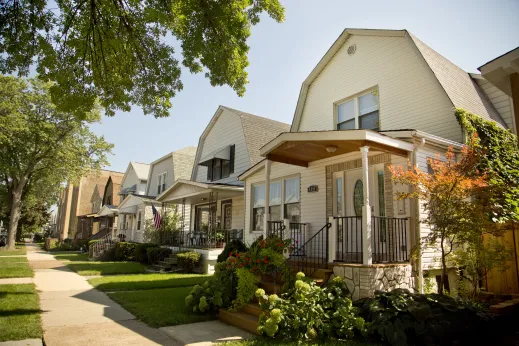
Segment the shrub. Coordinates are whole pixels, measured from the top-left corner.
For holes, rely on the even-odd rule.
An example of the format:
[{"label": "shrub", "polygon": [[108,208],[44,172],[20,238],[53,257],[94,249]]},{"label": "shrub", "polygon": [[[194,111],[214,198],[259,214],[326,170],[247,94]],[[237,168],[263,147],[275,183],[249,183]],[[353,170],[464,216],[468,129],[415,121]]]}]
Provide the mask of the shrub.
[{"label": "shrub", "polygon": [[201,260],[201,254],[197,252],[183,252],[185,253],[181,253],[177,254],[178,264],[184,271],[188,273],[192,273],[199,267]]},{"label": "shrub", "polygon": [[246,304],[253,300],[256,291],[258,287],[259,280],[257,276],[245,268],[239,268],[235,270],[238,279],[236,299],[233,302],[233,309],[238,310],[242,308]]},{"label": "shrub", "polygon": [[70,238],[65,238],[67,239],[64,239],[63,243],[66,244],[70,245],[73,244],[74,240]]},{"label": "shrub", "polygon": [[44,245],[44,249],[47,251],[49,251],[57,247],[58,245],[58,239],[56,238],[47,238]]},{"label": "shrub", "polygon": [[260,317],[258,333],[271,337],[280,337],[294,340],[317,339],[321,340],[334,339],[352,339],[356,333],[365,334],[365,325],[363,319],[355,315],[356,310],[348,296],[349,292],[342,278],[336,277],[326,288],[321,288],[312,281],[306,283],[303,273],[298,273],[294,289],[281,298],[276,295],[266,296],[264,290],[258,288],[256,295],[264,312]]},{"label": "shrub", "polygon": [[185,299],[186,306],[190,307],[195,312],[207,313],[210,312],[215,312],[220,308],[225,308],[230,306],[235,297],[237,277],[233,269],[228,269],[225,263],[217,263],[215,266],[215,273],[213,277],[202,285],[196,285]]},{"label": "shrub", "polygon": [[491,318],[481,308],[466,301],[439,294],[414,294],[404,289],[397,289],[390,292],[376,291],[374,298],[366,298],[355,302],[355,306],[359,307],[359,315],[369,322],[368,334],[392,345],[418,344],[423,345],[477,344],[480,336],[479,331],[485,330],[485,324]]},{"label": "shrub", "polygon": [[115,261],[134,261],[135,259],[135,250],[137,243],[123,242],[117,242],[115,248]]},{"label": "shrub", "polygon": [[33,240],[35,243],[39,243],[43,241],[43,239],[44,239],[42,235],[38,233],[34,234]]},{"label": "shrub", "polygon": [[108,262],[115,261],[116,248],[114,247],[110,247],[103,251],[102,253],[99,257],[99,261]]},{"label": "shrub", "polygon": [[172,250],[168,248],[156,247],[149,247],[146,249],[147,253],[147,263],[151,265],[152,264],[156,263],[163,260],[167,257],[172,254]]},{"label": "shrub", "polygon": [[225,262],[229,254],[229,253],[236,252],[246,252],[248,249],[246,245],[243,242],[239,240],[232,240],[231,242],[227,243],[224,249],[220,255],[218,256],[217,261],[218,263]]},{"label": "shrub", "polygon": [[154,248],[158,247],[158,245],[150,243],[137,243],[135,246],[134,256],[135,260],[136,261],[144,264],[149,262],[148,261],[148,254],[147,250],[150,248]]}]

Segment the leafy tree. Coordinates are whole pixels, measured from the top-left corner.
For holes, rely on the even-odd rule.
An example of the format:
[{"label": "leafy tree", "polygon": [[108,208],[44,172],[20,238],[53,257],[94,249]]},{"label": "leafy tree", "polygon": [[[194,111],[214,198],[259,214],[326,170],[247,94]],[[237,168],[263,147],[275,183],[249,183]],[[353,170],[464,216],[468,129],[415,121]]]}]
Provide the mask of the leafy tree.
[{"label": "leafy tree", "polygon": [[423,172],[416,167],[410,170],[405,169],[401,166],[391,167],[393,180],[397,183],[407,184],[412,187],[411,192],[397,194],[398,199],[417,198],[424,202],[423,207],[428,216],[421,222],[429,227],[430,231],[423,240],[426,246],[438,248],[441,254],[441,262],[442,274],[438,293],[443,293],[443,279],[447,273],[447,266],[448,256],[452,254],[455,249],[469,240],[473,235],[474,230],[481,229],[491,229],[490,220],[485,216],[483,203],[474,203],[470,200],[488,186],[486,175],[477,171],[478,159],[473,149],[469,146],[464,146],[461,157],[457,162],[454,151],[450,147],[445,156],[445,160],[435,159],[429,159],[429,163],[434,173]]},{"label": "leafy tree", "polygon": [[488,177],[489,188],[485,197],[488,201],[487,206],[487,212],[493,221],[503,223],[511,221],[519,223],[519,149],[518,138],[513,133],[498,126],[495,122],[486,120],[462,109],[456,109],[456,116],[459,122],[465,130],[478,159],[476,168],[487,173]]},{"label": "leafy tree", "polygon": [[58,0],[50,6],[47,0],[1,0],[0,5],[0,73],[18,73],[24,77],[28,74],[31,66],[35,64],[41,80],[57,82],[51,89],[52,99],[61,111],[73,111],[82,118],[94,108],[97,98],[109,116],[117,110],[129,111],[132,104],[141,106],[145,114],[152,114],[156,117],[166,117],[171,106],[170,100],[183,86],[180,79],[181,70],[172,45],[165,39],[173,36],[181,45],[183,57],[182,64],[195,74],[204,71],[212,86],[229,84],[241,97],[244,93],[247,82],[248,50],[247,40],[251,33],[251,26],[258,24],[263,13],[281,23],[284,19],[284,10],[278,0],[134,0]]},{"label": "leafy tree", "polygon": [[10,76],[0,76],[0,169],[1,179],[7,190],[9,212],[8,247],[13,247],[23,202],[29,191],[35,194],[50,193],[64,181],[78,178],[88,169],[98,169],[106,162],[106,154],[113,146],[107,143],[104,138],[95,136],[88,128],[89,124],[100,120],[100,111],[96,108],[82,119],[78,119],[72,113],[59,111],[51,101],[50,90],[52,84],[33,79],[28,81]]}]

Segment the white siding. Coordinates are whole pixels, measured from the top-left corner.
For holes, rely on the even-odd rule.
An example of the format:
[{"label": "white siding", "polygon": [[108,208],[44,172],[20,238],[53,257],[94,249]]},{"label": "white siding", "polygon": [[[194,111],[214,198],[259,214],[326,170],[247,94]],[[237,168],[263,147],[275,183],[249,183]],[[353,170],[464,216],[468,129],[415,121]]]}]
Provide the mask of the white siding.
[{"label": "white siding", "polygon": [[149,196],[157,196],[158,176],[160,174],[167,172],[166,181],[166,189],[172,185],[175,180],[173,172],[173,161],[171,155],[169,155],[162,160],[152,165],[150,169],[150,175],[148,183],[147,192],[146,194]]},{"label": "white siding", "polygon": [[[240,117],[236,114],[223,108],[222,112],[208,134],[200,145],[199,152],[199,160],[213,152],[228,145],[235,145],[235,154],[234,173],[230,177],[212,182],[219,183],[225,183],[242,184],[236,179],[240,174],[250,167],[250,160],[247,149],[243,132],[243,129]],[[196,161],[195,163],[196,181],[201,182],[207,182],[207,168],[203,166],[198,166]]]},{"label": "white siding", "polygon": [[509,128],[515,133],[515,129],[512,110],[512,101],[510,97],[490,83],[482,77],[478,78],[475,78],[476,83],[477,83],[488,97],[496,109],[505,121]]},{"label": "white siding", "polygon": [[237,197],[232,199],[232,228],[235,229],[245,229],[245,211],[244,198],[242,195],[241,197]]},{"label": "white siding", "polygon": [[[459,142],[462,138],[461,129],[455,118],[452,104],[431,71],[410,40],[404,37],[360,36],[352,35],[309,87],[298,131],[334,130],[334,103],[376,86],[379,88],[380,121],[382,130],[401,129],[416,129]],[[347,47],[356,43],[357,49],[354,55],[347,55]]]},{"label": "white siding", "polygon": [[139,184],[139,180],[134,169],[132,165],[129,165],[129,167],[124,180],[120,187],[121,191],[122,190],[136,184],[138,185]]}]

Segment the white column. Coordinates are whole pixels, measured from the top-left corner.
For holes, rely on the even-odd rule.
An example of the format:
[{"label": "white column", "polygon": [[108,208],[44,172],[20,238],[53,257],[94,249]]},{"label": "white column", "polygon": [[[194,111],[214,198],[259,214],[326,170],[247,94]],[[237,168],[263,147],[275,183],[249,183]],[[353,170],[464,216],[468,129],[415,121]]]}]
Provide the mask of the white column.
[{"label": "white column", "polygon": [[369,201],[369,164],[368,157],[369,147],[364,146],[360,148],[362,156],[362,170],[363,192],[362,220],[362,225],[363,229],[362,236],[363,265],[372,265],[372,256],[371,235],[372,231],[371,218],[371,209]]},{"label": "white column", "polygon": [[331,228],[329,229],[328,240],[328,262],[331,263],[336,259],[337,236],[337,220],[332,216],[330,216],[328,221],[331,225]]},{"label": "white column", "polygon": [[[286,239],[286,237],[291,237],[290,230],[290,220],[288,219],[283,219],[284,227],[285,227],[283,232]],[[304,244],[300,244],[298,245],[302,245]]]},{"label": "white column", "polygon": [[131,233],[131,241],[134,241],[134,233],[136,222],[136,215],[132,214],[132,218]]},{"label": "white column", "polygon": [[267,159],[265,161],[265,169],[264,167],[265,175],[265,201],[264,228],[264,232],[263,234],[265,239],[267,233],[268,227],[268,222],[270,219],[269,207],[270,197],[270,177],[271,161]]}]

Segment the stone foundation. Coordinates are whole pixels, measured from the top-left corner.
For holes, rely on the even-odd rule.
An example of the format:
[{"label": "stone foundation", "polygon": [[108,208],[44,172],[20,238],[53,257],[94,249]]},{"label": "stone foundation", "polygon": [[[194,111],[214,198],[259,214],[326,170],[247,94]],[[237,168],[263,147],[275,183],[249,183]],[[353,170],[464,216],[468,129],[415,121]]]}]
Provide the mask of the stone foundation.
[{"label": "stone foundation", "polygon": [[369,266],[365,266],[356,264],[338,264],[333,267],[333,277],[338,276],[344,279],[354,301],[359,299],[373,296],[375,290],[390,291],[397,288],[414,289],[414,280],[412,276],[412,269],[410,264],[406,263],[404,264],[381,264]]}]

